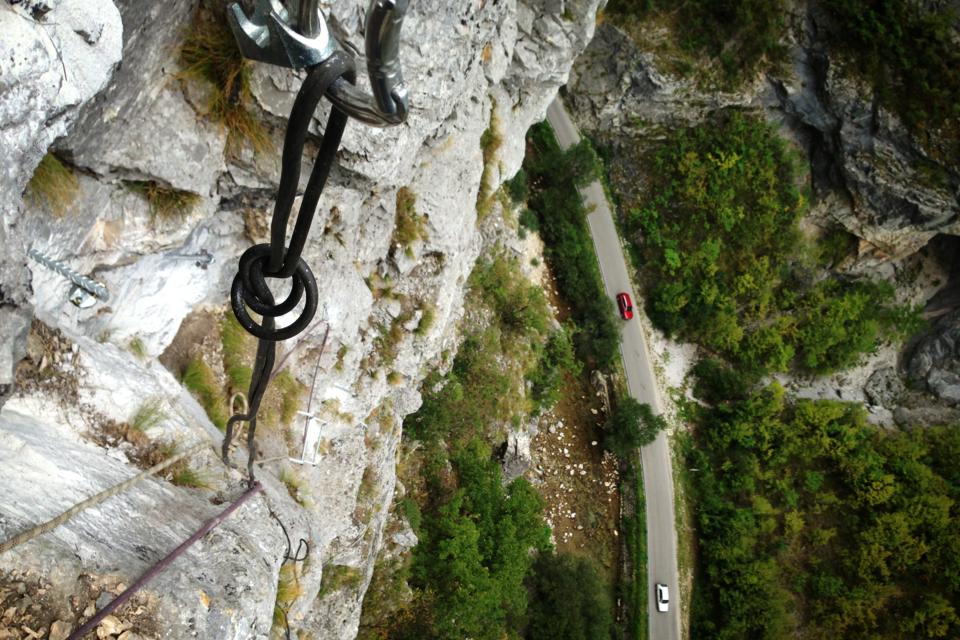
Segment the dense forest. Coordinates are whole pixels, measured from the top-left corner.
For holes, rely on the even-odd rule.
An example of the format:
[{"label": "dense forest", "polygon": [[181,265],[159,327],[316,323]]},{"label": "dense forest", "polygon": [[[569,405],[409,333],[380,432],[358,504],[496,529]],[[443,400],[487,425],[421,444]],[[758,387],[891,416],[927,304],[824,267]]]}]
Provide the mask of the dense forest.
[{"label": "dense forest", "polygon": [[621,212],[623,227],[638,248],[650,317],[659,328],[725,356],[745,373],[754,374],[797,368],[817,373],[829,373],[855,364],[861,355],[874,349],[881,338],[908,335],[920,325],[915,310],[892,305],[893,288],[885,283],[847,279],[828,272],[849,247],[847,232],[837,230],[816,244],[806,241],[797,230],[798,221],[806,210],[799,160],[772,128],[757,117],[731,111],[719,114],[712,122],[675,131],[647,157],[650,185],[637,202],[628,203]]},{"label": "dense forest", "polygon": [[960,593],[960,520],[956,502],[960,492],[960,430],[950,427],[887,433],[867,423],[861,405],[829,401],[791,400],[775,385],[701,411],[697,436],[687,442],[686,455],[695,490],[700,569],[692,603],[694,635],[715,638],[954,638],[960,636],[960,622],[955,609]]}]

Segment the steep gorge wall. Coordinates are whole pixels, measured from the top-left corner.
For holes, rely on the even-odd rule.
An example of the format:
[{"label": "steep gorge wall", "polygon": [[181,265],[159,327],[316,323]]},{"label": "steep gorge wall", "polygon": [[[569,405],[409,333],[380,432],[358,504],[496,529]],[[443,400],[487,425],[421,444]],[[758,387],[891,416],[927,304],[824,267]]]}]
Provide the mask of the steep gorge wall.
[{"label": "steep gorge wall", "polygon": [[865,402],[877,423],[907,427],[955,421],[960,412],[960,382],[955,363],[960,353],[954,340],[957,329],[956,237],[960,234],[960,161],[951,155],[950,137],[912,132],[872,85],[855,71],[856,65],[827,43],[828,19],[815,1],[784,2],[786,28],[781,41],[786,53],[784,63],[746,78],[735,90],[718,78],[719,61],[684,50],[661,19],[638,22],[630,34],[606,19],[572,71],[565,99],[580,127],[598,141],[615,149],[616,174],[630,177],[617,186],[624,193],[643,190],[643,154],[675,129],[700,124],[724,109],[760,113],[793,143],[808,167],[812,199],[803,230],[820,234],[845,230],[860,240],[856,257],[842,265],[846,276],[870,275],[894,283],[900,301],[928,305],[926,311],[931,320],[930,331],[902,350],[889,344],[852,371],[820,379],[790,380],[800,394]]},{"label": "steep gorge wall", "polygon": [[[150,438],[218,441],[219,435],[194,400],[156,359],[171,345],[183,320],[198,310],[223,308],[239,256],[270,215],[283,127],[300,79],[292,72],[255,64],[251,76],[255,116],[268,124],[275,151],[229,150],[226,130],[202,117],[202,89],[179,78],[178,48],[198,6],[196,0],[163,3],[50,1],[0,4],[0,130],[17,144],[3,147],[2,226],[1,382],[12,395],[0,414],[0,536],[5,538],[136,472],[118,446],[103,448],[84,437],[110,421],[129,421],[145,398],[161,398],[166,417],[148,432]],[[520,168],[526,129],[540,118],[592,35],[598,0],[482,0],[464,5],[436,0],[414,0],[405,27],[401,53],[414,107],[407,125],[380,131],[351,122],[304,254],[319,280],[322,317],[331,329],[319,370],[313,406],[337,408],[322,415],[328,449],[318,465],[303,471],[312,500],[306,508],[295,503],[266,466],[261,473],[268,497],[244,508],[151,587],[154,617],[164,637],[265,638],[271,625],[284,537],[266,511],[272,508],[294,536],[309,539],[312,555],[289,619],[318,638],[352,638],[396,480],[394,467],[403,416],[419,406],[418,383],[440,362],[439,353],[456,348],[455,323],[461,313],[463,288],[480,248],[476,206],[484,164],[480,138],[493,125],[504,142],[488,174],[493,188]],[[117,576],[128,583],[217,511],[209,491],[179,488],[153,479],[0,558],[0,569],[37,572],[67,595],[84,574]],[[78,196],[61,218],[20,197],[34,168],[51,145],[78,177]],[[62,278],[25,259],[33,247],[103,281],[112,293],[109,303],[82,310],[67,304]],[[158,218],[129,181],[145,181],[198,196],[197,204],[175,219]],[[427,232],[407,251],[395,242],[396,193],[403,186],[413,193]],[[359,46],[365,0],[335,3],[332,27],[342,39]],[[306,337],[289,364],[293,373],[310,385],[322,332]],[[241,478],[206,452],[198,462],[213,477],[221,499],[234,497]],[[361,579],[317,600],[323,572],[335,565],[350,567]],[[66,335],[52,344],[25,341],[31,312]],[[379,355],[381,327],[406,319],[391,363]],[[44,377],[14,385],[13,367],[26,351]],[[376,296],[365,281],[372,277],[391,281],[392,296]],[[412,331],[428,306],[436,319],[422,335]],[[325,108],[316,116],[317,131],[325,120]]]},{"label": "steep gorge wall", "polygon": [[881,260],[897,260],[918,250],[937,234],[960,234],[960,169],[946,137],[913,134],[868,81],[858,77],[853,64],[825,43],[826,18],[813,1],[789,3],[785,20],[789,27],[781,40],[788,54],[780,67],[748,78],[735,90],[709,77],[716,72],[717,60],[702,59],[686,74],[670,72],[674,39],[657,20],[639,27],[643,47],[607,20],[575,66],[569,86],[569,102],[583,128],[607,142],[629,144],[641,139],[655,140],[667,129],[696,124],[722,108],[759,110],[780,127],[784,135],[793,139],[809,158],[815,201],[813,214],[823,222],[836,222],[864,241],[862,250]]}]

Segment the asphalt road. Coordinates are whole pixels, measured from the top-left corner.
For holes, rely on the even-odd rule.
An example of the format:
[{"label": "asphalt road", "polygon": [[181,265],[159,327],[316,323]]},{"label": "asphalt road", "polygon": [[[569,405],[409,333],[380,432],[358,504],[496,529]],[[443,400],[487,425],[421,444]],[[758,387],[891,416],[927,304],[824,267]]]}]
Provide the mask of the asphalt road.
[{"label": "asphalt road", "polygon": [[[648,602],[650,638],[654,640],[680,640],[680,625],[674,501],[670,452],[665,433],[661,433],[654,442],[641,450],[644,488],[645,492],[648,551]],[[617,292],[628,292],[637,308],[640,299],[633,290],[626,261],[614,223],[613,216],[600,183],[595,182],[580,190],[589,209],[588,221],[599,261],[606,290],[612,305]],[[634,320],[622,323],[621,348],[629,391],[639,402],[648,404],[659,414],[663,409],[644,337],[638,322]],[[566,148],[580,141],[579,133],[558,98],[548,108],[547,116],[561,146]],[[654,594],[654,583],[663,583],[669,585],[671,602],[667,613],[657,612]]]}]

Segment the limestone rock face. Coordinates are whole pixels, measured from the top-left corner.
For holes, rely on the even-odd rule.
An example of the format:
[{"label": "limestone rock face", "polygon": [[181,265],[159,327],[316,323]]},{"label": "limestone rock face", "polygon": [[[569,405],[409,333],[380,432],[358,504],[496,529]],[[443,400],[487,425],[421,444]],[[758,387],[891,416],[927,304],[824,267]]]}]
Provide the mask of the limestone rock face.
[{"label": "limestone rock face", "polygon": [[[488,128],[503,142],[487,171],[493,189],[521,166],[527,128],[542,118],[576,57],[591,39],[599,0],[514,0],[461,4],[435,0],[414,0],[405,24],[401,54],[414,108],[406,125],[376,130],[351,121],[303,254],[317,276],[321,304],[314,329],[281,348],[287,368],[313,391],[309,406],[322,425],[322,452],[317,465],[299,469],[307,499],[297,506],[276,478],[279,466],[266,463],[258,474],[268,487],[269,501],[293,536],[309,540],[312,558],[300,581],[303,594],[289,606],[290,624],[319,638],[353,638],[395,487],[395,463],[403,417],[420,406],[419,383],[457,343],[455,323],[461,317],[465,283],[482,245],[475,208],[484,164],[480,140]],[[256,64],[252,71],[253,111],[274,138],[275,151],[225,150],[226,132],[202,116],[202,87],[177,77],[177,47],[196,10],[196,0],[156,3],[116,0],[123,20],[123,63],[104,92],[84,107],[78,123],[55,147],[78,176],[78,197],[60,220],[32,203],[21,205],[19,187],[3,191],[4,234],[22,278],[2,280],[2,292],[35,306],[38,317],[79,344],[74,381],[59,396],[22,382],[0,416],[0,438],[44,468],[78,468],[74,476],[55,479],[57,487],[31,486],[18,496],[13,476],[0,476],[0,487],[13,497],[0,506],[0,537],[7,537],[41,518],[36,495],[78,480],[50,512],[136,471],[123,455],[126,445],[100,446],[82,441],[87,404],[104,420],[129,421],[146,398],[161,398],[170,416],[149,435],[185,443],[219,438],[202,410],[155,358],[169,349],[186,316],[200,312],[223,313],[239,255],[253,242],[264,242],[279,174],[279,154],[285,122],[303,74]],[[284,538],[259,502],[151,589],[163,604],[155,618],[175,637],[266,638],[270,628]],[[79,545],[81,557],[65,561],[70,574],[89,568],[131,579],[212,513],[209,490],[179,488],[153,480],[106,510],[97,511],[0,559],[0,568],[48,568]],[[67,284],[56,274],[23,259],[31,246],[106,284],[112,299],[83,310],[66,303]],[[362,48],[361,28],[367,0],[335,2],[330,25],[339,38]],[[128,181],[144,181],[197,196],[172,217],[163,217]],[[398,189],[413,194],[424,232],[407,247],[395,238]],[[196,462],[225,496],[234,494],[241,478],[210,454]],[[324,576],[341,571],[358,577],[317,596]],[[300,454],[261,439],[265,458]],[[301,185],[309,173],[318,137],[308,141]],[[14,349],[13,329],[1,337],[13,363],[24,348]],[[63,130],[44,131],[35,160]],[[312,131],[322,134],[329,106],[317,112]],[[115,542],[95,532],[105,527],[125,531]],[[401,327],[394,345],[383,347],[393,325]],[[427,330],[417,330],[428,311],[434,319]],[[185,517],[169,522],[181,499]]]},{"label": "limestone rock face", "polygon": [[0,149],[0,201],[4,204],[6,216],[11,213],[7,208],[17,202],[34,169],[52,142],[66,132],[77,116],[77,110],[105,86],[121,56],[121,22],[116,6],[109,0],[60,0],[55,2],[34,2],[19,8],[5,4],[0,7],[0,30],[4,35],[0,48],[0,130],[4,143]]},{"label": "limestone rock face", "polygon": [[87,105],[71,135],[59,145],[77,165],[104,176],[155,180],[176,189],[209,195],[218,175],[224,168],[223,154],[226,137],[225,132],[214,124],[197,118],[197,114],[184,99],[177,81],[179,46],[197,8],[197,0],[177,0],[159,3],[134,0],[117,0],[124,26],[123,63],[107,89],[94,101]]},{"label": "limestone rock face", "polygon": [[[899,258],[915,252],[938,233],[960,234],[960,168],[947,147],[934,136],[922,145],[891,112],[881,106],[871,87],[844,71],[844,61],[830,57],[818,37],[817,15],[807,15],[805,7],[798,7],[792,21],[799,26],[787,44],[791,55],[784,71],[755,79],[733,93],[702,90],[692,79],[677,77],[663,70],[654,52],[641,51],[629,36],[605,23],[572,71],[568,101],[582,127],[607,142],[654,139],[673,127],[698,123],[720,108],[740,107],[760,109],[809,152],[814,183],[822,205],[818,214],[839,222],[884,258]],[[650,41],[664,37],[650,26]]]},{"label": "limestone rock face", "polygon": [[843,70],[845,60],[829,58],[812,39],[794,52],[793,77],[784,81],[775,80],[783,111],[799,120],[794,125],[809,128],[815,174],[821,177],[821,189],[833,185],[850,197],[851,206],[848,211],[838,211],[836,217],[851,232],[867,241],[885,255],[894,258],[912,254],[939,233],[960,234],[960,168],[944,143],[933,139],[923,144],[905,127],[896,115],[881,105],[872,88]]},{"label": "limestone rock face", "polygon": [[36,0],[16,6],[0,4],[0,113],[0,245],[6,249],[0,257],[0,326],[4,328],[0,342],[0,398],[5,396],[13,380],[12,367],[23,355],[23,340],[31,313],[26,298],[28,275],[23,266],[23,253],[18,236],[7,231],[15,223],[20,207],[20,197],[31,175],[53,141],[65,133],[76,118],[79,108],[105,86],[121,56],[121,25],[119,13],[111,0]]}]

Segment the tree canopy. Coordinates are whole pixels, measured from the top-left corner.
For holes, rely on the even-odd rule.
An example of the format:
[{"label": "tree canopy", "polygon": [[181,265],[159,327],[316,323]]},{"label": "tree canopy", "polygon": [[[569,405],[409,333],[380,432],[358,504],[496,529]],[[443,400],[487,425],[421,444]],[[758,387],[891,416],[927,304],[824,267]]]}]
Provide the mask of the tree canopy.
[{"label": "tree canopy", "polygon": [[902,637],[953,638],[960,634],[957,606],[960,601],[960,520],[955,503],[960,491],[954,456],[960,452],[960,429],[954,426],[885,434],[867,423],[863,406],[830,401],[788,400],[781,388],[774,386],[704,412],[697,437],[687,448],[687,465],[699,470],[692,475],[697,497],[696,517],[702,574],[693,605],[695,633],[714,638],[898,638]]}]

